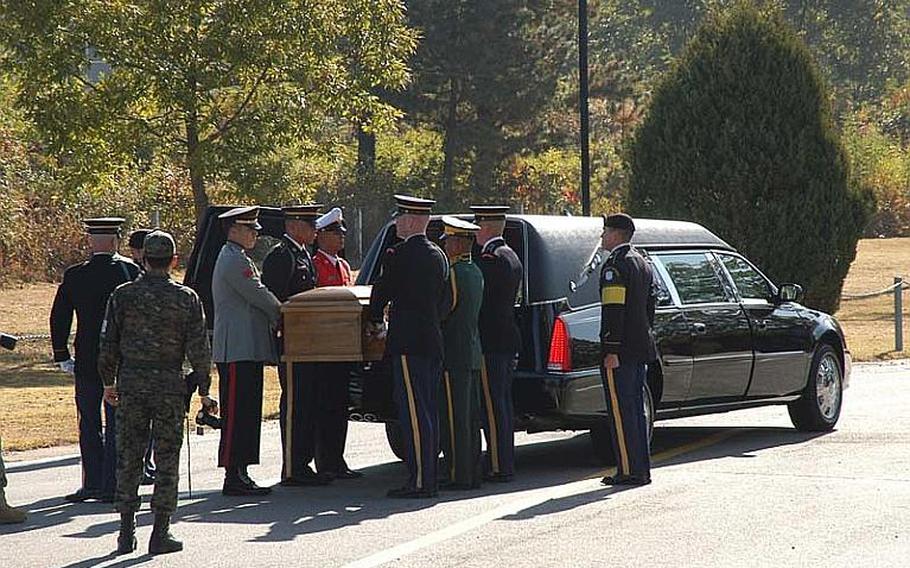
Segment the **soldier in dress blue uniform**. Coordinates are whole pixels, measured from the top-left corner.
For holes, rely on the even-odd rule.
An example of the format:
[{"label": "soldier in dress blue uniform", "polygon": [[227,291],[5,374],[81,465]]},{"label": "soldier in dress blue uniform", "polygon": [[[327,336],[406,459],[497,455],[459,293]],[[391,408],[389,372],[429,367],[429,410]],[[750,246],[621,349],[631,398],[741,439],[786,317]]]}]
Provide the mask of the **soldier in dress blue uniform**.
[{"label": "soldier in dress blue uniform", "polygon": [[629,243],[635,230],[634,221],[626,214],[615,214],[604,218],[605,224],[602,247],[610,252],[601,273],[601,340],[603,355],[602,377],[608,409],[608,424],[612,437],[618,472],[601,480],[604,485],[645,485],[651,482],[648,432],[644,410],[643,391],[647,374],[647,363],[656,359],[656,350],[651,330],[655,307],[655,296],[652,270],[648,263]]},{"label": "soldier in dress blue uniform", "polygon": [[382,271],[372,290],[369,312],[373,334],[382,328],[385,307],[390,304],[386,356],[391,359],[394,376],[394,388],[400,422],[407,445],[408,482],[402,487],[390,490],[388,496],[396,498],[428,498],[437,495],[437,460],[439,453],[438,411],[437,400],[442,375],[443,345],[441,323],[442,315],[448,312],[449,296],[447,290],[448,264],[444,251],[427,239],[426,232],[433,201],[406,196],[395,195],[399,213],[396,222],[397,235],[402,241],[385,251],[382,262]]},{"label": "soldier in dress blue uniform", "polygon": [[[327,476],[317,475],[309,466],[315,455],[315,441],[316,421],[318,409],[313,364],[293,363],[292,378],[287,377],[287,366],[279,362],[278,371],[282,391],[279,409],[283,456],[281,484],[287,486],[325,485],[331,481]],[[308,204],[283,207],[286,231],[280,242],[267,256],[263,265],[262,282],[283,303],[293,295],[312,289],[316,286],[316,273],[309,247],[313,245],[316,237],[316,221],[320,214],[321,204]],[[279,332],[276,340],[279,356],[283,351],[283,343]]]},{"label": "soldier in dress blue uniform", "polygon": [[517,300],[523,276],[523,267],[516,253],[505,242],[503,234],[508,206],[472,206],[474,221],[480,228],[477,237],[477,263],[483,273],[484,293],[479,319],[479,328],[484,359],[481,371],[481,390],[483,397],[483,421],[487,450],[484,466],[486,481],[509,482],[514,474],[514,430],[512,386],[512,372],[521,344],[521,338],[514,314],[514,306]]},{"label": "soldier in dress blue uniform", "polygon": [[259,463],[264,364],[276,364],[278,358],[274,335],[279,323],[281,302],[261,283],[259,271],[245,251],[254,249],[261,227],[258,222],[259,207],[239,207],[219,215],[228,239],[221,249],[213,270],[212,293],[214,308],[214,324],[212,350],[218,371],[222,424],[219,452],[219,466],[225,468],[225,478],[221,494],[230,496],[263,495],[271,492],[270,488],[258,486],[248,475],[247,466]]},{"label": "soldier in dress blue uniform", "polygon": [[[62,370],[75,375],[75,390],[82,469],[82,484],[79,490],[65,497],[68,502],[95,500],[113,503],[116,486],[115,410],[104,402],[104,428],[102,428],[102,407],[103,385],[97,366],[99,339],[107,301],[113,290],[121,284],[134,280],[139,274],[139,267],[128,259],[117,254],[122,218],[85,219],[84,223],[91,240],[92,258],[68,268],[57,291],[51,312],[50,323],[54,360]],[[77,318],[74,360],[67,348],[74,312]]]}]

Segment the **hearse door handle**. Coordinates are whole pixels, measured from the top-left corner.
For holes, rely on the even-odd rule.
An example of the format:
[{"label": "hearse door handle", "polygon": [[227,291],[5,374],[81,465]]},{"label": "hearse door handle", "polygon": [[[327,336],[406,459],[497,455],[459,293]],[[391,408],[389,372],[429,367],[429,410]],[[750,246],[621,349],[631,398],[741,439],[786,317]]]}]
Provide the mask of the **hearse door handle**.
[{"label": "hearse door handle", "polygon": [[706,323],[697,322],[693,324],[693,330],[694,330],[696,334],[705,334],[707,330]]},{"label": "hearse door handle", "polygon": [[757,320],[756,323],[756,327],[759,329],[763,330],[767,328],[768,324],[768,320]]}]

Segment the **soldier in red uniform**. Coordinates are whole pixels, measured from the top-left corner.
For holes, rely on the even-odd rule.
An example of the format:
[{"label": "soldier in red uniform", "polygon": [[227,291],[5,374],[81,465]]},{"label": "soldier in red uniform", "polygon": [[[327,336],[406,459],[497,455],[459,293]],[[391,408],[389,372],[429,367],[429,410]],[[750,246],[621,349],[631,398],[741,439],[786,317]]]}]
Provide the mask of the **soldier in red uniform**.
[{"label": "soldier in red uniform", "polygon": [[[362,477],[362,473],[350,469],[343,457],[347,431],[348,409],[348,395],[350,366],[345,363],[316,363],[314,368],[319,414],[316,420],[316,444],[315,461],[318,474],[338,479],[350,479]],[[341,209],[336,207],[316,220],[317,238],[317,251],[313,258],[313,263],[316,270],[316,287],[331,286],[353,286],[353,278],[349,263],[338,254],[344,249],[346,229]]]},{"label": "soldier in red uniform", "polygon": [[353,278],[349,263],[343,258],[338,255],[344,247],[346,230],[341,209],[336,207],[324,215],[317,219],[317,245],[318,249],[313,259],[317,275],[316,286],[353,286]]}]

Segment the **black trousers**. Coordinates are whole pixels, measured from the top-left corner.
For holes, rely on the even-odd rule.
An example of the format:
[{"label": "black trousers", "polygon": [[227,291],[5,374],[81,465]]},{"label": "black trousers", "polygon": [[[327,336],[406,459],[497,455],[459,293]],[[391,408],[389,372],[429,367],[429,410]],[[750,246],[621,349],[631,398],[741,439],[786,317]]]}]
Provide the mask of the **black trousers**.
[{"label": "black trousers", "polygon": [[281,396],[279,404],[280,426],[283,455],[282,479],[299,476],[313,459],[315,452],[316,401],[315,364],[309,363],[293,363],[290,380],[288,376],[288,363],[282,363],[277,366],[281,388]]},{"label": "black trousers", "polygon": [[514,474],[514,430],[512,384],[512,366],[515,354],[491,353],[485,354],[481,372],[481,390],[483,398],[483,429],[487,447],[487,451],[484,462],[485,473],[509,475]]},{"label": "black trousers", "polygon": [[[99,491],[105,494],[113,494],[116,489],[116,414],[115,409],[103,401],[103,383],[97,371],[97,362],[93,359],[88,361],[77,362],[75,372],[75,399],[77,411],[82,472],[82,488],[89,491]],[[102,424],[102,407],[104,415],[104,424]]]},{"label": "black trousers", "polygon": [[433,491],[437,490],[437,459],[439,454],[438,397],[442,372],[442,359],[405,355],[399,355],[393,360],[394,388],[399,418],[407,448],[407,456],[406,460],[409,476],[406,487],[410,489]]},{"label": "black trousers", "polygon": [[601,372],[607,405],[608,416],[607,420],[612,437],[617,466],[617,474],[622,475],[634,475],[646,478],[650,476],[650,452],[644,406],[643,391],[647,373],[645,363],[628,363],[609,371],[601,366]]},{"label": "black trousers", "polygon": [[315,461],[317,470],[321,473],[338,474],[348,467],[343,457],[348,427],[350,365],[346,363],[314,363],[316,397],[315,444]]},{"label": "black trousers", "polygon": [[222,421],[218,466],[226,468],[230,472],[248,465],[259,463],[263,389],[263,362],[243,361],[241,362],[218,363],[220,406]]}]

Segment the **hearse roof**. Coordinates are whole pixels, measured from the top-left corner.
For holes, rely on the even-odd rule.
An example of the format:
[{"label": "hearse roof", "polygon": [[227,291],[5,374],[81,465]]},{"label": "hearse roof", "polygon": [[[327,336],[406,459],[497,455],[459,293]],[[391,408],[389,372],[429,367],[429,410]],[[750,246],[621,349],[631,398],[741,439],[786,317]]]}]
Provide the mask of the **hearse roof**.
[{"label": "hearse roof", "polygon": [[[572,293],[570,285],[597,248],[603,225],[601,217],[529,215],[509,215],[506,220],[509,227],[524,226],[522,243],[514,243],[526,264],[526,276],[524,286],[524,303],[550,302],[573,296],[578,300],[589,295],[584,288]],[[668,248],[707,248],[733,250],[730,245],[700,225],[690,222],[669,220],[635,219],[636,229],[632,242],[635,246],[648,250]],[[185,280],[200,292],[209,314],[211,309],[210,287],[212,270],[217,254],[226,238],[216,217],[233,206],[218,206],[208,208],[189,259]],[[284,231],[283,214],[278,207],[261,207],[260,222],[263,226],[262,234],[280,237]],[[441,215],[433,215],[433,225],[440,223]],[[471,219],[472,215],[468,213],[454,216]]]}]

